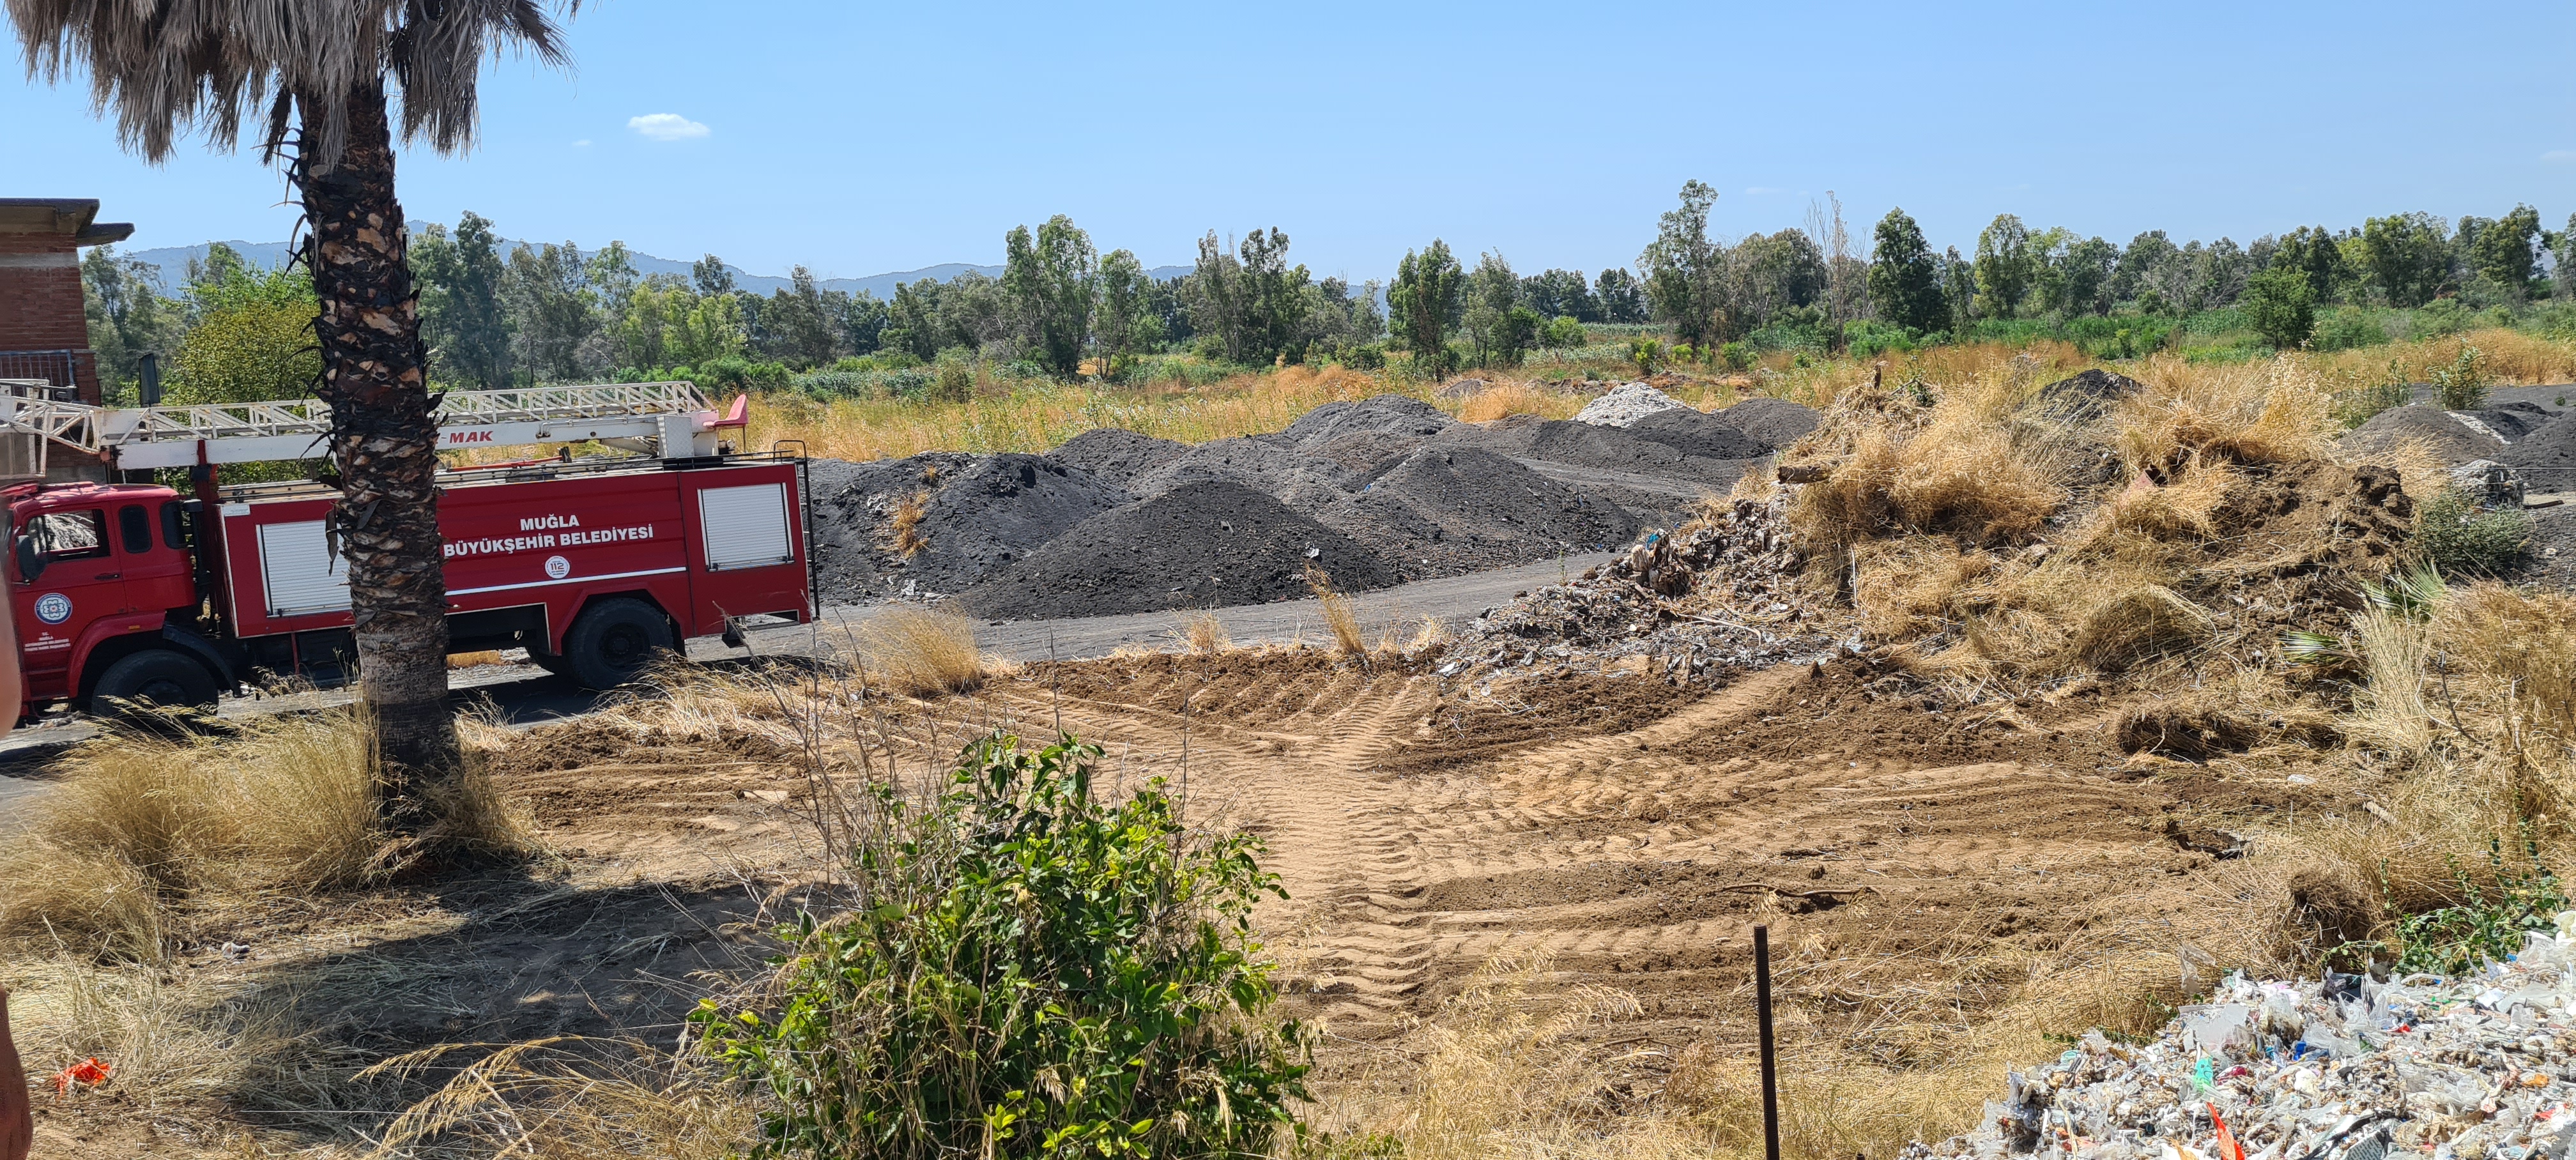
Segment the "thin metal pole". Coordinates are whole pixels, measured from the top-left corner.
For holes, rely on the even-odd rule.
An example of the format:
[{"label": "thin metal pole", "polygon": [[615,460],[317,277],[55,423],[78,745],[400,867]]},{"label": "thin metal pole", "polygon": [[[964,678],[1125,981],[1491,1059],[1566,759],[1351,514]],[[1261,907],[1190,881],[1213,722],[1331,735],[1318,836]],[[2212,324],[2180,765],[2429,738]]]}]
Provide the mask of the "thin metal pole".
[{"label": "thin metal pole", "polygon": [[1762,1099],[1766,1160],[1780,1160],[1781,1153],[1778,1123],[1776,1064],[1767,925],[1753,927]]}]

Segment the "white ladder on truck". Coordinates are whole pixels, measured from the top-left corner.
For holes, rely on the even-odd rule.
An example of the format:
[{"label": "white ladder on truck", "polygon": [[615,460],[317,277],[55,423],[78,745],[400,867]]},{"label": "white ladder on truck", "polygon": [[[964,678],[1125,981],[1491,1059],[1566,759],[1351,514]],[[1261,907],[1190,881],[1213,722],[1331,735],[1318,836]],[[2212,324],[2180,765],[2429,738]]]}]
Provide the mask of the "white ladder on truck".
[{"label": "white ladder on truck", "polygon": [[[331,418],[329,405],[318,399],[265,402],[110,408],[57,400],[35,380],[0,380],[0,434],[36,435],[40,451],[55,445],[121,470],[306,459],[326,455]],[[544,387],[447,393],[436,416],[439,450],[598,441],[620,449],[661,456],[714,456],[720,428],[744,426],[745,399],[737,398],[728,412],[718,413],[690,382],[681,381]]]}]

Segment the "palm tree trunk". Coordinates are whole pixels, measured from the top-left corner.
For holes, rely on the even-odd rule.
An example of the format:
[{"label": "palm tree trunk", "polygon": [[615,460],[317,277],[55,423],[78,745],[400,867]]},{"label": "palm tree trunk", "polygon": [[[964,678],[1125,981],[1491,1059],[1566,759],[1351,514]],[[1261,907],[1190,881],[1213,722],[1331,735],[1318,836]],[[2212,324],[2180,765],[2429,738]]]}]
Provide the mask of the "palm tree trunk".
[{"label": "palm tree trunk", "polygon": [[[397,834],[418,835],[433,822],[422,791],[458,768],[458,738],[446,703],[448,634],[436,487],[435,422],[430,412],[414,282],[406,261],[407,231],[394,186],[394,157],[382,85],[363,84],[346,95],[346,152],[327,170],[302,157],[294,165],[310,230],[305,251],[320,307],[317,330],[324,369],[322,396],[332,407],[331,445],[343,492],[329,523],[348,569],[361,700],[374,716],[387,822]],[[309,97],[298,101],[307,130],[321,121]]]}]

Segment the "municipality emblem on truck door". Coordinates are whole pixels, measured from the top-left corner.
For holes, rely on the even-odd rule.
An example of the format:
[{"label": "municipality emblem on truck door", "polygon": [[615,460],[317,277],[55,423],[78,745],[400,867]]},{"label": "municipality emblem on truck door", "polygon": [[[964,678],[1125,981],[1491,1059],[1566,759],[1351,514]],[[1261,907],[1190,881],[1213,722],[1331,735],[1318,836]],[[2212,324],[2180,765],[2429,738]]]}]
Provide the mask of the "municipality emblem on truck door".
[{"label": "municipality emblem on truck door", "polygon": [[33,610],[39,620],[47,624],[61,624],[69,618],[73,610],[73,604],[67,596],[59,593],[48,593],[34,601]]}]

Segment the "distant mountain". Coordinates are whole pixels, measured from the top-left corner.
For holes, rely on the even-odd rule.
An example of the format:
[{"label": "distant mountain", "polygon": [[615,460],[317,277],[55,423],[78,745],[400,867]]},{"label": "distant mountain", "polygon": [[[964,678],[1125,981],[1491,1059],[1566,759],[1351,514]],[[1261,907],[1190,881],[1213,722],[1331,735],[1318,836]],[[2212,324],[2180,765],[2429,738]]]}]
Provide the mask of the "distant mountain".
[{"label": "distant mountain", "polygon": [[[892,299],[896,285],[926,279],[949,281],[969,271],[996,278],[1003,272],[1003,266],[947,263],[914,270],[861,277],[822,280],[822,289],[870,294],[882,300]],[[166,247],[126,252],[120,255],[158,268],[165,290],[175,290],[183,283],[188,262],[203,261],[210,248],[210,242],[190,246]],[[254,265],[272,270],[287,261],[287,242],[224,242]],[[640,275],[668,274],[689,278],[694,262],[633,252],[630,259]],[[792,285],[788,277],[751,274],[728,264],[739,289],[765,295]],[[1190,274],[1192,266],[1166,266],[1149,269],[1148,275],[1159,280]],[[505,253],[521,243],[499,238],[500,249]]]}]

